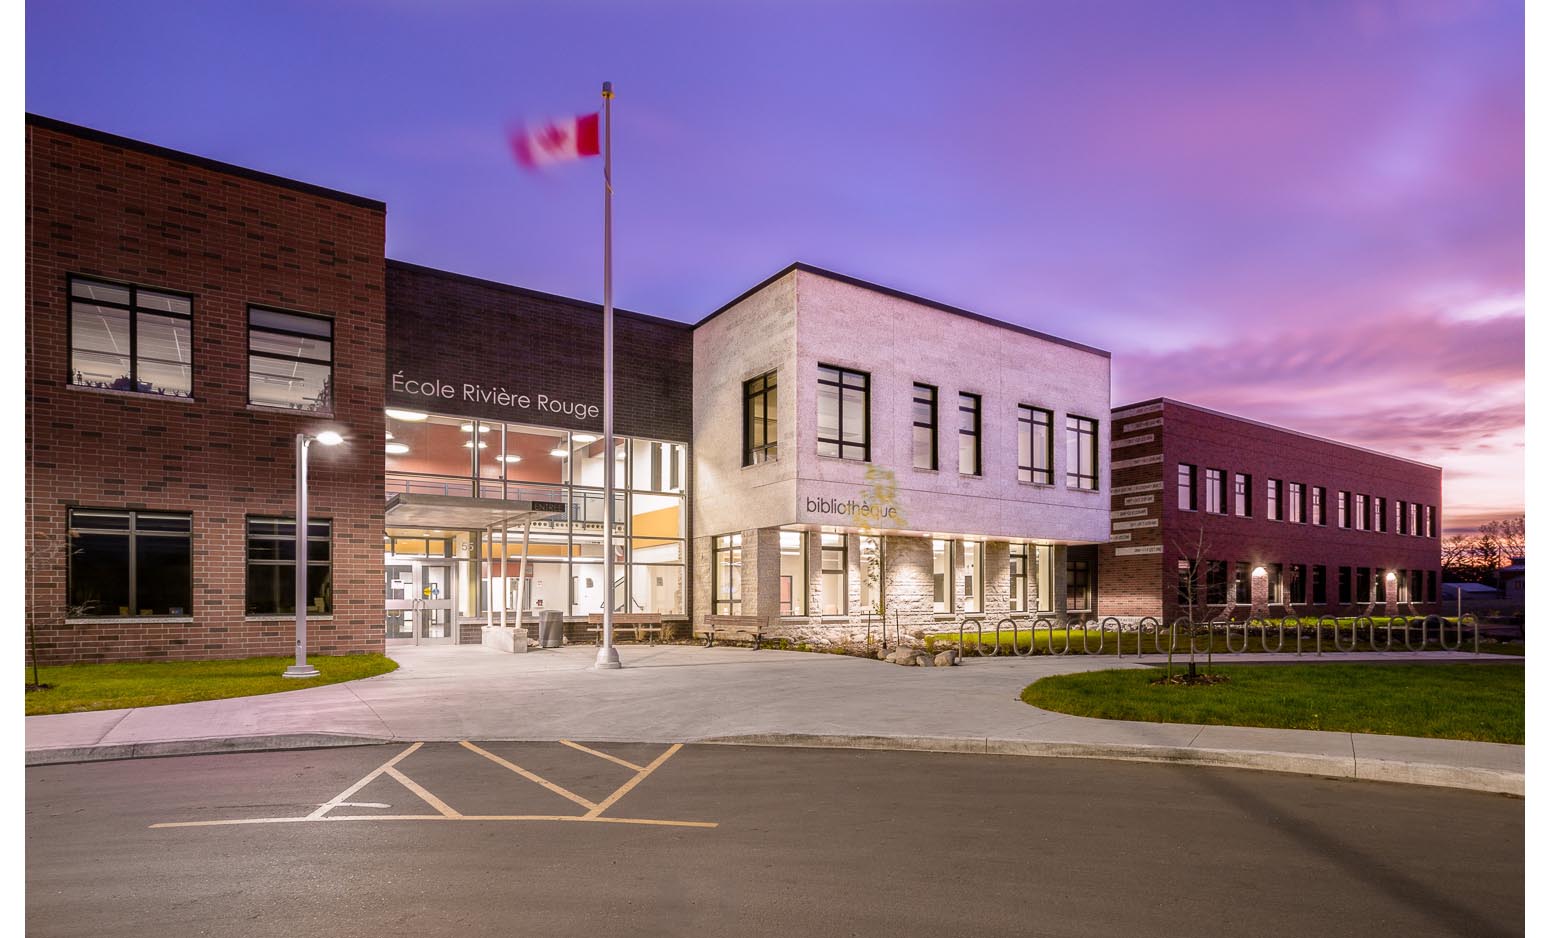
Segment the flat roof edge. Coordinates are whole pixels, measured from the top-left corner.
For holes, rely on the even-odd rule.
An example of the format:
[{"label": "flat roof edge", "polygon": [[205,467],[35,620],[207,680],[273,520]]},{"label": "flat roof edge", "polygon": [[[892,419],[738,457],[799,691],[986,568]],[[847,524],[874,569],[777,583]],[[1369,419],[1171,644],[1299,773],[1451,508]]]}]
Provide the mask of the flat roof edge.
[{"label": "flat roof edge", "polygon": [[1212,415],[1242,422],[1315,441],[1411,464],[1417,466],[1442,472],[1443,467],[1361,446],[1250,418],[1245,417],[1166,397],[1156,397],[1110,408],[1112,413],[1153,404],[1164,404],[1181,407]]},{"label": "flat roof edge", "polygon": [[696,329],[791,273],[802,272],[917,304],[993,326],[1110,359],[1112,354],[1108,351],[941,302],[801,262],[793,262],[726,303],[694,324]]},{"label": "flat roof edge", "polygon": [[[399,268],[416,273],[429,275],[527,297],[547,300],[591,311],[602,312],[603,308],[601,304],[537,290],[503,282],[455,272],[387,257],[385,264],[390,268]],[[614,313],[628,317],[687,330],[694,328],[694,324],[622,308],[615,306]]]},{"label": "flat roof edge", "polygon": [[99,143],[156,156],[247,179],[379,211],[387,211],[385,202],[189,153],[28,112],[25,119],[26,125],[52,130]]}]

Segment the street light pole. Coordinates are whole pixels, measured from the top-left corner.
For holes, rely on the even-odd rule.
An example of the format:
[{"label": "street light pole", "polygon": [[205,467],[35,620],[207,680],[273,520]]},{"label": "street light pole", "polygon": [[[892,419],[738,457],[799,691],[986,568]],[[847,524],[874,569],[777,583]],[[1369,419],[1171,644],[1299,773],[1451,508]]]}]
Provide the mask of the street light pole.
[{"label": "street light pole", "polygon": [[288,678],[309,678],[318,676],[320,672],[307,662],[306,642],[307,630],[306,620],[308,589],[307,547],[308,521],[308,499],[307,486],[309,445],[315,440],[325,445],[338,445],[343,438],[335,431],[325,431],[314,436],[299,432],[296,436],[296,493],[294,598],[295,614],[295,664],[286,669],[282,676]]}]

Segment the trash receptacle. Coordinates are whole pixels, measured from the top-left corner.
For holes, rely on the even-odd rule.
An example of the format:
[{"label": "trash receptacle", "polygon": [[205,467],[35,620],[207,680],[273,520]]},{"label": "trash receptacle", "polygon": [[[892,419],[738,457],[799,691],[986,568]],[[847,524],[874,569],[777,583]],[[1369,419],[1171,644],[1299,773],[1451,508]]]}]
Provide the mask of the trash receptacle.
[{"label": "trash receptacle", "polygon": [[563,614],[557,610],[543,610],[538,613],[539,621],[539,640],[542,648],[554,648],[563,646]]}]

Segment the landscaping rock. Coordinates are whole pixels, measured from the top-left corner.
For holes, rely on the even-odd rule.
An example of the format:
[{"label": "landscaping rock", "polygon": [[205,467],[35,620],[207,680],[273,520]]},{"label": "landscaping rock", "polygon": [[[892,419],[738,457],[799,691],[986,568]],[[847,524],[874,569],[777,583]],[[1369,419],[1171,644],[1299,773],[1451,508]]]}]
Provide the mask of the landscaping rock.
[{"label": "landscaping rock", "polygon": [[957,659],[956,652],[949,650],[938,653],[934,659],[934,665],[939,667],[946,666],[952,666],[957,664]]},{"label": "landscaping rock", "polygon": [[921,654],[916,657],[915,662],[917,666],[924,667],[934,667],[934,659],[928,654]]}]

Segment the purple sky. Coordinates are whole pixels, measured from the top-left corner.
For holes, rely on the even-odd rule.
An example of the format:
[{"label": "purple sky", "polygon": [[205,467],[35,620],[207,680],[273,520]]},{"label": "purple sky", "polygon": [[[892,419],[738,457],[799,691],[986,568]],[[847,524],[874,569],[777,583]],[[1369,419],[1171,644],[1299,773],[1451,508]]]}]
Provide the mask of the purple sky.
[{"label": "purple sky", "polygon": [[799,259],[1113,350],[1115,403],[1162,394],[1443,465],[1447,530],[1523,509],[1523,11],[1520,4],[1439,0],[1382,2],[750,3],[417,2],[83,3],[53,0],[27,4],[27,106],[31,111],[388,201],[389,256],[595,301],[600,295],[600,166],[597,161],[536,178],[514,168],[502,136],[511,120],[594,110],[601,79],[616,82],[616,302],[631,309],[693,321],[792,260]]}]

